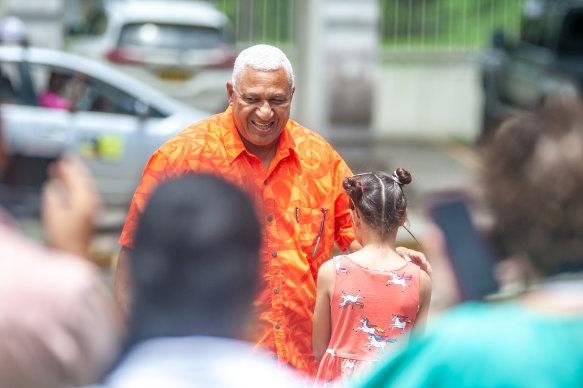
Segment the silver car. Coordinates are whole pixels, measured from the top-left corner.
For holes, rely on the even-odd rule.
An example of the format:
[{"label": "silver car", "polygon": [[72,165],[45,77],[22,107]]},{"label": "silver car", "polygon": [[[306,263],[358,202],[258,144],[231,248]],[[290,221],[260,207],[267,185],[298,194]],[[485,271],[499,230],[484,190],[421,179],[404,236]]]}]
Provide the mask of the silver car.
[{"label": "silver car", "polygon": [[226,82],[230,80],[233,65],[236,55],[231,25],[227,16],[208,3],[193,1],[112,1],[107,3],[103,11],[86,20],[83,34],[70,39],[66,50],[107,63],[122,71],[127,72],[166,94],[189,105],[213,112],[223,111],[228,104],[225,89]]},{"label": "silver car", "polygon": [[172,99],[128,76],[99,63],[71,54],[47,49],[0,46],[0,88],[3,142],[9,152],[20,155],[49,156],[68,150],[80,155],[95,176],[102,199],[107,206],[127,206],[140,180],[142,171],[151,154],[165,141],[192,123],[206,117],[209,113],[189,107]]}]

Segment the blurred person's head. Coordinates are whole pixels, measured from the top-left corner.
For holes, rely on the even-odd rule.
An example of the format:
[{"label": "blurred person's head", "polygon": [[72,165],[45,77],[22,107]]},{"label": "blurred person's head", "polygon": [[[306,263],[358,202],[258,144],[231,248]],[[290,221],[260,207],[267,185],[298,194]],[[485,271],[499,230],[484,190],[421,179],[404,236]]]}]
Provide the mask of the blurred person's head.
[{"label": "blurred person's head", "polygon": [[293,72],[289,60],[281,50],[275,47],[267,45],[256,45],[243,50],[236,59],[234,66],[232,81],[227,83],[228,97],[236,127],[244,144],[250,152],[255,153],[254,150],[274,150],[277,146],[281,134],[289,119],[294,88],[294,81]]},{"label": "blurred person's head", "polygon": [[412,179],[411,174],[403,168],[399,168],[391,175],[380,171],[355,175],[347,178],[343,181],[343,187],[349,198],[349,208],[357,213],[355,215],[379,234],[381,241],[396,233],[397,229],[405,222],[407,215],[407,200],[404,194],[403,186],[410,183]]},{"label": "blurred person's head", "polygon": [[240,189],[215,176],[202,174],[186,176],[161,184],[150,198],[140,220],[131,262],[135,300],[130,323],[131,343],[150,338],[162,336],[183,336],[196,334],[229,337],[237,337],[241,332],[247,316],[250,312],[258,277],[258,261],[261,237],[260,226],[251,201]]},{"label": "blurred person's head", "polygon": [[53,92],[56,93],[60,92],[63,88],[70,77],[67,75],[63,73],[57,72],[52,72],[50,76],[49,81],[48,89]]},{"label": "blurred person's head", "polygon": [[537,113],[527,113],[505,120],[484,149],[484,187],[489,204],[494,211],[495,234],[506,254],[525,256],[539,275],[546,276],[559,273],[583,270],[583,110],[579,102],[553,97]]}]

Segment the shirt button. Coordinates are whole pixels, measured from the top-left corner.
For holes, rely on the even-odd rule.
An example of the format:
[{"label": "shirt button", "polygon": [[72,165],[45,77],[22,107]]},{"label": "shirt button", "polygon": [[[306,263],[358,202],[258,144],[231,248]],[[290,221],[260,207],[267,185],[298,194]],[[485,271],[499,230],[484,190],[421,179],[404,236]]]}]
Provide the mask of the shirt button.
[{"label": "shirt button", "polygon": [[278,294],[279,293],[279,289],[278,288],[274,288],[273,292],[275,293],[273,294]]},{"label": "shirt button", "polygon": [[263,183],[265,184],[263,185],[267,185],[268,181],[267,179],[266,180],[265,179]]},{"label": "shirt button", "polygon": [[273,219],[272,215],[268,215],[267,218],[268,221],[272,221]]},{"label": "shirt button", "polygon": [[281,327],[280,323],[276,323],[275,328],[278,329]]},{"label": "shirt button", "polygon": [[277,256],[277,252],[276,251],[272,251],[272,253],[271,253],[273,257],[276,257]]}]

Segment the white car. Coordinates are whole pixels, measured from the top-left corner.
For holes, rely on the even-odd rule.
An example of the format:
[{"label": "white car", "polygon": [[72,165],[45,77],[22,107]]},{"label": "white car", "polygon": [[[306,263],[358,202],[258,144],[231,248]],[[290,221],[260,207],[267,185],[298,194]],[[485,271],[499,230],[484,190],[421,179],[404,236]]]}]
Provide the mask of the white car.
[{"label": "white car", "polygon": [[228,105],[226,94],[226,82],[230,80],[236,54],[231,24],[227,16],[208,3],[192,1],[112,1],[107,3],[103,11],[87,19],[83,34],[71,39],[67,45],[67,50],[108,63],[123,71],[127,72],[168,95],[189,105],[213,112],[223,111]]},{"label": "white car", "polygon": [[151,154],[164,142],[190,124],[207,117],[210,113],[192,108],[174,100],[130,77],[104,65],[72,54],[46,49],[2,46],[0,50],[0,94],[3,142],[9,153],[27,156],[50,156],[68,150],[80,155],[95,176],[102,199],[107,206],[127,206],[140,180],[143,169]]}]

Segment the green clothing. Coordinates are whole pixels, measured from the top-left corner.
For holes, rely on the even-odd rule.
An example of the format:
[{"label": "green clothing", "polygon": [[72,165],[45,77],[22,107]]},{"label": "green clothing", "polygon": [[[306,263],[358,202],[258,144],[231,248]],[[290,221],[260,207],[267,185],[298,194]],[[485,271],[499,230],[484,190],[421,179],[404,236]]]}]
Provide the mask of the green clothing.
[{"label": "green clothing", "polygon": [[583,387],[583,316],[561,316],[543,315],[515,303],[488,304],[472,302],[458,307],[443,315],[426,335],[411,340],[409,347],[386,361],[355,385],[359,387],[519,387]]}]

